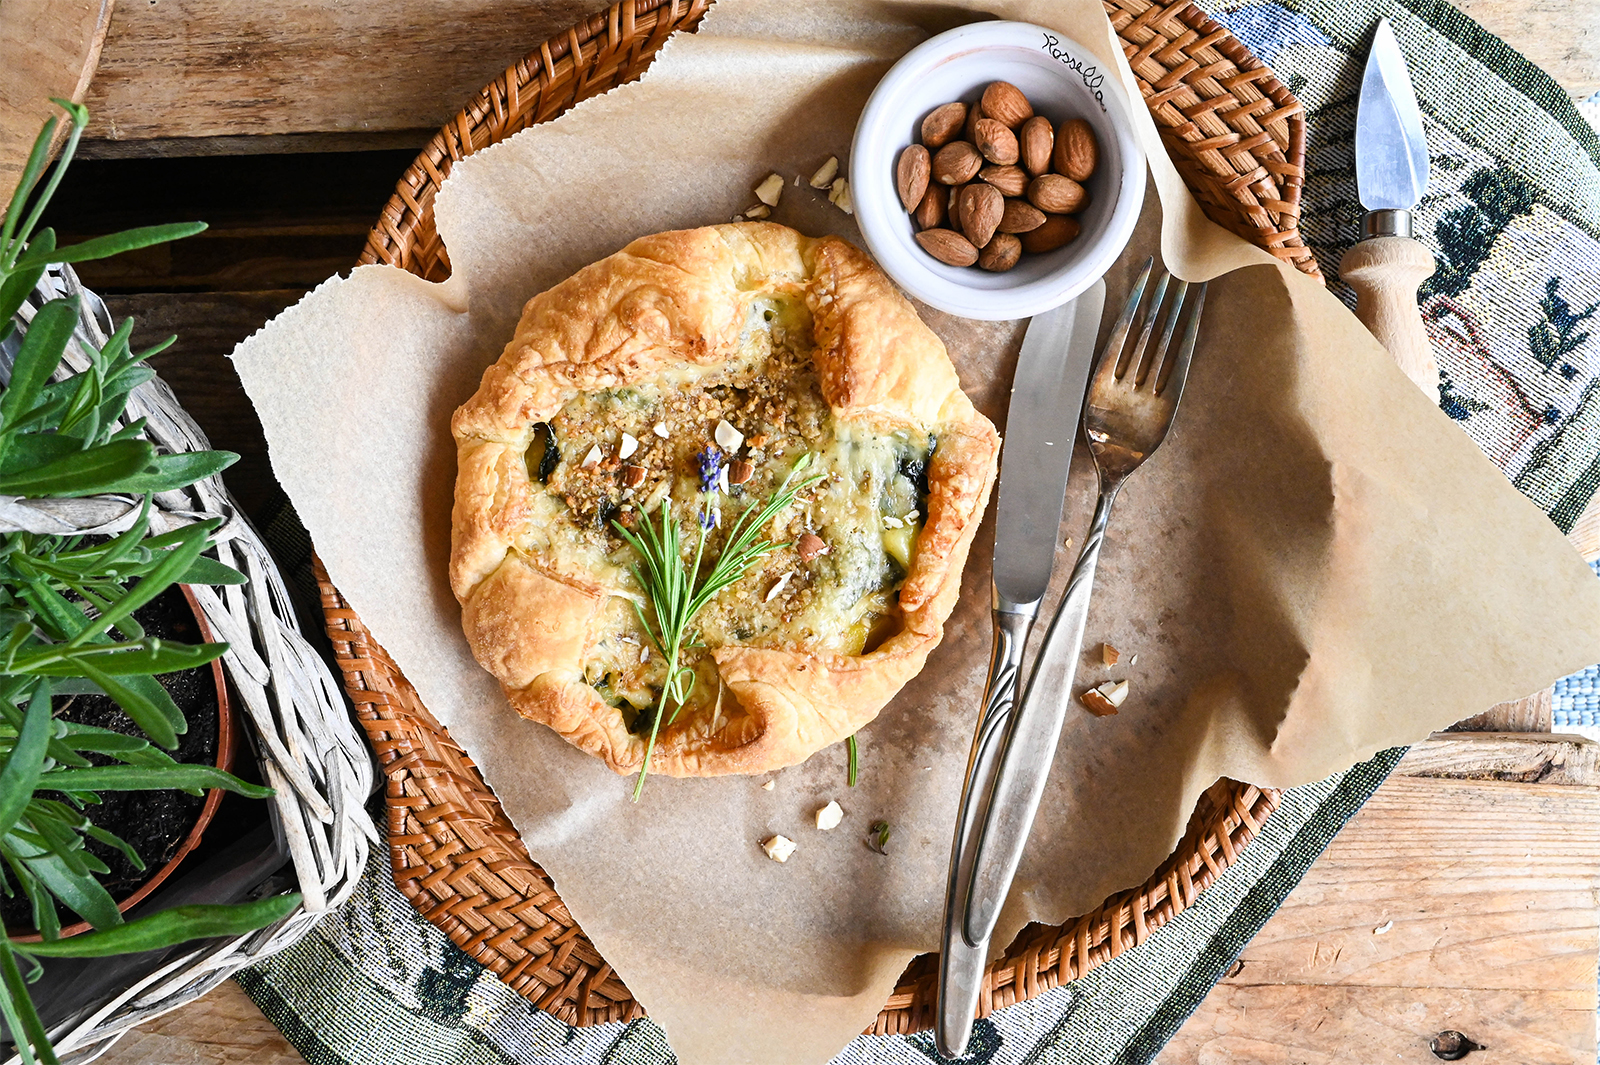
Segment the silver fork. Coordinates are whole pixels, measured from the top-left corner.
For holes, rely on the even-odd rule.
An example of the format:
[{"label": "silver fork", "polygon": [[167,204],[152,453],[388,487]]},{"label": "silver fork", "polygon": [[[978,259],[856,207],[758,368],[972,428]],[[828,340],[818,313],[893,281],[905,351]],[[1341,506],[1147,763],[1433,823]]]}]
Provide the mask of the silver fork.
[{"label": "silver fork", "polygon": [[[1082,426],[1098,472],[1099,494],[1094,517],[1063,597],[1037,655],[1027,689],[1010,718],[990,794],[971,798],[980,804],[974,833],[964,903],[950,910],[950,920],[961,920],[958,937],[947,927],[940,976],[936,1040],[942,1055],[959,1058],[965,1051],[982,982],[989,941],[1018,866],[1056,750],[1080,657],[1096,568],[1114,501],[1125,480],[1157,449],[1167,435],[1184,388],[1204,306],[1206,284],[1195,287],[1160,271],[1131,349],[1127,343],[1154,267],[1153,259],[1146,264],[1106,342],[1088,392]],[[1181,316],[1184,326],[1175,350],[1172,343]]]}]

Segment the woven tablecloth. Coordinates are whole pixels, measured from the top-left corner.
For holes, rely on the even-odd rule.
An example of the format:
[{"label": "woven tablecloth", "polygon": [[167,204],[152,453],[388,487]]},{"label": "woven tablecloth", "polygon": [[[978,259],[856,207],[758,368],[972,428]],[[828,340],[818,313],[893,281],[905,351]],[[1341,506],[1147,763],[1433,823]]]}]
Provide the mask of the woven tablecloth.
[{"label": "woven tablecloth", "polygon": [[[1452,7],[1434,0],[1201,0],[1306,104],[1309,135],[1303,229],[1329,278],[1360,224],[1353,170],[1353,134],[1361,69],[1374,20],[1387,15],[1408,58],[1432,155],[1432,179],[1418,213],[1417,230],[1440,264],[1420,298],[1441,371],[1442,408],[1563,531],[1569,531],[1600,485],[1600,140],[1572,101],[1547,75]],[[644,1065],[674,1060],[660,1030],[647,1020],[577,1030],[539,1012],[421,918],[394,888],[385,856],[378,852],[354,897],[298,945],[238,977],[245,990],[313,1065],[526,1065],[533,1062]],[[1201,899],[1149,940],[1078,981],[979,1021],[967,1062],[1138,1063],[1151,1061],[1342,826],[1383,780],[1404,751],[1394,750],[1327,780],[1289,791],[1257,840]],[[859,1037],[839,1054],[837,1065],[938,1062],[930,1034],[907,1037]],[[1558,683],[1553,717],[1559,732],[1600,724],[1600,668]],[[286,553],[310,556],[303,532],[288,513],[272,530]],[[1334,280],[1335,291],[1353,305],[1353,295]]]}]

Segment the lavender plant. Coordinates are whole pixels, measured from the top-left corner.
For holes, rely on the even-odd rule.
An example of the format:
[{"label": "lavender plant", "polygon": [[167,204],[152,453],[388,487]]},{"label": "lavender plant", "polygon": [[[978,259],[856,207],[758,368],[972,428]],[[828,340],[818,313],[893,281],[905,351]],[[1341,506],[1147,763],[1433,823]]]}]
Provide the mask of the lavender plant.
[{"label": "lavender plant", "polygon": [[[76,296],[51,300],[38,310],[18,343],[16,315],[50,265],[90,260],[198,233],[203,223],[143,227],[58,249],[52,229],[36,227],[75,150],[89,115],[83,107],[57,99],[71,125],[61,157],[41,187],[58,118],[49,119],[39,134],[0,226],[0,343],[15,353],[0,404],[0,494],[16,497],[80,497],[110,492],[145,497],[133,527],[109,540],[15,532],[0,537],[0,893],[27,897],[39,940],[0,937],[0,1017],[24,1065],[58,1061],[26,985],[39,975],[41,957],[102,957],[157,949],[199,938],[238,934],[281,920],[300,903],[296,894],[238,906],[186,906],[127,922],[98,877],[110,870],[87,846],[90,839],[121,851],[137,869],[144,863],[131,846],[84,815],[105,791],[222,789],[261,799],[273,793],[212,767],[177,763],[159,748],[173,748],[188,723],[156,676],[208,664],[228,648],[220,642],[186,646],[147,635],[134,613],[175,584],[240,584],[244,575],[204,555],[219,521],[204,521],[151,537],[151,495],[184,487],[227,468],[238,456],[223,450],[161,455],[144,436],[144,419],[121,424],[130,391],[154,375],[143,362],[172,341],[136,353],[129,345],[133,322],[125,321],[83,370],[55,379],[81,313]],[[52,710],[55,695],[99,692],[115,700],[148,739],[61,720]],[[63,940],[57,905],[86,919],[95,930]]]}]

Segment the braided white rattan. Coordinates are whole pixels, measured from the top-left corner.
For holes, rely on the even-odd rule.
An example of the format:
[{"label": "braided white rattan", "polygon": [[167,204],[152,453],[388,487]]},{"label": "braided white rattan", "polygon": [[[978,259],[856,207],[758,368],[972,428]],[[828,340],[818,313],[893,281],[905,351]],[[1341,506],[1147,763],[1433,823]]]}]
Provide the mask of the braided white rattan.
[{"label": "braided white rattan", "polygon": [[[364,806],[375,779],[371,754],[352,722],[343,694],[323,660],[302,636],[283,580],[261,537],[238,510],[218,475],[181,490],[156,495],[151,524],[156,533],[217,516],[224,522],[214,535],[217,559],[247,574],[247,585],[191,588],[217,637],[231,645],[222,660],[244,707],[266,782],[276,789],[276,804],[305,903],[280,923],[247,935],[199,944],[91,1011],[71,1019],[51,1034],[64,1065],[80,1065],[97,1057],[134,1026],[198,998],[243,967],[293,944],[352,891],[379,836]],[[70,500],[25,500],[0,495],[0,532],[113,533],[130,527],[143,504],[141,497],[103,496]],[[81,318],[65,360],[74,371],[88,365],[87,348],[101,348],[114,328],[103,302],[80,284],[70,266],[52,267],[20,312],[22,328],[49,299],[77,294]],[[209,449],[208,440],[158,377],[132,391],[125,418],[148,418],[147,438],[163,453]]]}]

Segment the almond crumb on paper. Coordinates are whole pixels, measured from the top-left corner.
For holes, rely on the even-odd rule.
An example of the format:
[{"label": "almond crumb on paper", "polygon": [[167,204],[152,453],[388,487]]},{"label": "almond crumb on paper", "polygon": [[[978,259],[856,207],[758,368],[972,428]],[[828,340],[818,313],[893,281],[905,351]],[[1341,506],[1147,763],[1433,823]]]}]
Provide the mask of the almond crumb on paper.
[{"label": "almond crumb on paper", "polygon": [[1096,689],[1091,688],[1080,694],[1079,699],[1080,703],[1093,714],[1098,717],[1111,716],[1117,714],[1117,708],[1112,704]]},{"label": "almond crumb on paper", "polygon": [[1110,716],[1116,713],[1127,697],[1129,686],[1126,680],[1120,681],[1109,681],[1083,692],[1079,697],[1079,701],[1089,710],[1097,716]]},{"label": "almond crumb on paper", "polygon": [[1383,924],[1373,929],[1373,935],[1382,935],[1387,933],[1392,930],[1394,923],[1392,919],[1387,921]]},{"label": "almond crumb on paper", "polygon": [[761,785],[762,790],[771,791],[775,790],[775,779],[769,779]]},{"label": "almond crumb on paper", "polygon": [[809,182],[812,188],[821,190],[831,186],[838,174],[839,164],[837,156],[830,156],[812,175]]},{"label": "almond crumb on paper", "polygon": [[1108,643],[1103,642],[1101,646],[1101,659],[1103,664],[1107,666],[1113,666],[1117,664],[1121,656],[1118,650],[1113,646]]},{"label": "almond crumb on paper", "polygon": [[781,175],[774,172],[768,175],[754,190],[757,199],[770,208],[778,205],[785,183]]},{"label": "almond crumb on paper", "polygon": [[847,179],[841,177],[834,181],[829,192],[829,200],[847,215],[853,215],[853,202],[851,198]]},{"label": "almond crumb on paper", "polygon": [[830,800],[828,804],[818,809],[815,815],[816,826],[819,830],[827,831],[837,827],[843,819],[844,812],[837,800]]},{"label": "almond crumb on paper", "polygon": [[744,213],[744,218],[752,220],[767,219],[771,214],[771,208],[765,204],[758,204],[747,209]]},{"label": "almond crumb on paper", "polygon": [[779,863],[784,863],[797,849],[797,844],[790,839],[780,834],[773,836],[761,844],[768,857]]}]

